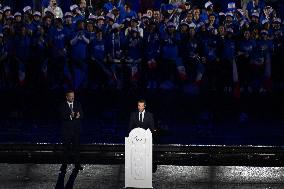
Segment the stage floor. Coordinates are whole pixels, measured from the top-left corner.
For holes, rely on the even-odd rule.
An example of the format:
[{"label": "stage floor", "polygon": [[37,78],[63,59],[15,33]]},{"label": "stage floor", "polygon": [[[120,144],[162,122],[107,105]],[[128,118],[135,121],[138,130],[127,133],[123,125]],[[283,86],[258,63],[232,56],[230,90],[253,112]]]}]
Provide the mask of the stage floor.
[{"label": "stage floor", "polygon": [[[230,166],[224,167],[220,166],[216,167],[210,166],[166,166],[162,165],[158,167],[157,172],[153,174],[153,187],[159,189],[179,189],[183,188],[192,189],[265,189],[283,189],[284,181],[284,167],[234,167]],[[61,182],[64,175],[59,172],[60,164],[0,164],[0,189],[52,189],[56,186],[62,186]],[[72,184],[74,180],[73,189],[109,189],[124,188],[124,165],[84,165],[84,170],[80,172],[76,176],[76,172],[72,172],[73,166],[69,165],[65,178],[65,185],[69,179],[69,184]]]}]

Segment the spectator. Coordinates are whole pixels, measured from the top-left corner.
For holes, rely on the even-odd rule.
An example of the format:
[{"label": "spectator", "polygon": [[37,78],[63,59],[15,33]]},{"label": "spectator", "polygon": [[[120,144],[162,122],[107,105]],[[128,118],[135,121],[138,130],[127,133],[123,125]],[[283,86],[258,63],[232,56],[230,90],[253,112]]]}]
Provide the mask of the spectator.
[{"label": "spectator", "polygon": [[61,9],[58,5],[57,0],[50,0],[49,3],[48,7],[43,11],[46,12],[47,10],[52,12],[54,14],[55,18],[63,18],[63,13]]}]

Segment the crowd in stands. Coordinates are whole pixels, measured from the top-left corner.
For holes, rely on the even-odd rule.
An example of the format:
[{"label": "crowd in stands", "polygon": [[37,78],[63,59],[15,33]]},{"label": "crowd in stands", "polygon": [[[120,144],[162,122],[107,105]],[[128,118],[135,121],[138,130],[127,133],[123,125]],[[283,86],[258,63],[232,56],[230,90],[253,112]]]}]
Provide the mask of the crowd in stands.
[{"label": "crowd in stands", "polygon": [[214,91],[230,93],[237,97],[243,92],[271,92],[275,83],[280,83],[284,81],[282,56],[283,50],[283,23],[277,11],[272,7],[261,0],[252,0],[243,8],[239,7],[233,2],[228,3],[225,10],[216,11],[214,3],[208,1],[201,7],[189,2],[173,2],[162,4],[159,9],[149,9],[145,12],[134,11],[131,4],[127,2],[110,0],[100,8],[92,9],[86,5],[86,1],[82,0],[77,4],[70,5],[70,11],[64,13],[55,0],[50,0],[49,5],[41,10],[34,10],[29,6],[23,7],[22,11],[14,11],[8,6],[2,5],[0,13],[0,89],[7,89],[31,87],[54,89],[99,89],[110,88],[119,90],[134,87],[140,87],[146,89],[182,89]]}]

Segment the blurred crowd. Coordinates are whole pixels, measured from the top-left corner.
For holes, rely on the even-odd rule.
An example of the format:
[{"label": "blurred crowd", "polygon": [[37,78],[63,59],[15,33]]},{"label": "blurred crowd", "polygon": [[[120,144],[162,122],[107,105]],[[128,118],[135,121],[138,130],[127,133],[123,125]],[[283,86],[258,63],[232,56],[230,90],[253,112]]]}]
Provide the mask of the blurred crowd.
[{"label": "blurred crowd", "polygon": [[203,90],[230,93],[238,98],[242,92],[254,93],[271,92],[275,85],[284,82],[283,65],[281,61],[283,50],[283,23],[279,14],[274,7],[266,4],[261,0],[252,0],[242,7],[234,2],[230,2],[222,9],[216,11],[214,3],[210,1],[201,6],[187,1],[171,1],[163,4],[158,8],[150,8],[143,12],[138,12],[134,10],[129,2],[109,0],[97,8],[92,8],[83,0],[70,6],[70,11],[63,12],[56,0],[50,0],[49,4],[41,10],[33,10],[30,5],[25,7],[20,11],[14,11],[8,6],[0,6],[0,88],[5,89],[30,87],[34,88],[63,89],[99,89],[110,88],[119,90],[132,88],[157,89],[163,89],[167,90],[178,89],[193,91]]}]

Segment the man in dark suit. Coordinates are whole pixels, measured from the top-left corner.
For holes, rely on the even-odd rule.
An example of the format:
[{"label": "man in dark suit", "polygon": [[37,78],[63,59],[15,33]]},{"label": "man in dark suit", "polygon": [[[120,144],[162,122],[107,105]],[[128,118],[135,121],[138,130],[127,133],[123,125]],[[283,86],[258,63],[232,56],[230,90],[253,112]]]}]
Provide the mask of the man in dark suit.
[{"label": "man in dark suit", "polygon": [[[146,101],[144,100],[139,100],[138,103],[138,111],[131,113],[129,125],[129,131],[130,131],[135,128],[139,127],[144,129],[148,129],[149,128],[153,134],[154,137],[155,135],[156,130],[155,130],[153,114],[148,111],[145,110],[146,106]],[[157,169],[157,164],[155,163],[153,163],[153,170],[152,168],[153,173],[155,173]],[[153,141],[155,141],[155,138],[153,138]]]},{"label": "man in dark suit", "polygon": [[138,111],[131,113],[130,119],[129,128],[130,131],[135,128],[139,127],[144,129],[148,129],[149,128],[153,133],[154,129],[154,121],[153,114],[145,110],[146,106],[146,101],[144,100],[139,100],[138,103]]},{"label": "man in dark suit", "polygon": [[63,155],[64,161],[62,165],[60,170],[62,171],[66,171],[67,166],[68,162],[72,161],[75,165],[75,169],[80,170],[84,169],[83,168],[80,164],[80,138],[81,124],[81,120],[83,117],[83,113],[81,105],[78,101],[74,101],[75,95],[74,96],[74,91],[71,90],[66,92],[66,98],[65,102],[61,104],[60,109],[60,114],[62,126],[63,141],[64,153]]}]

